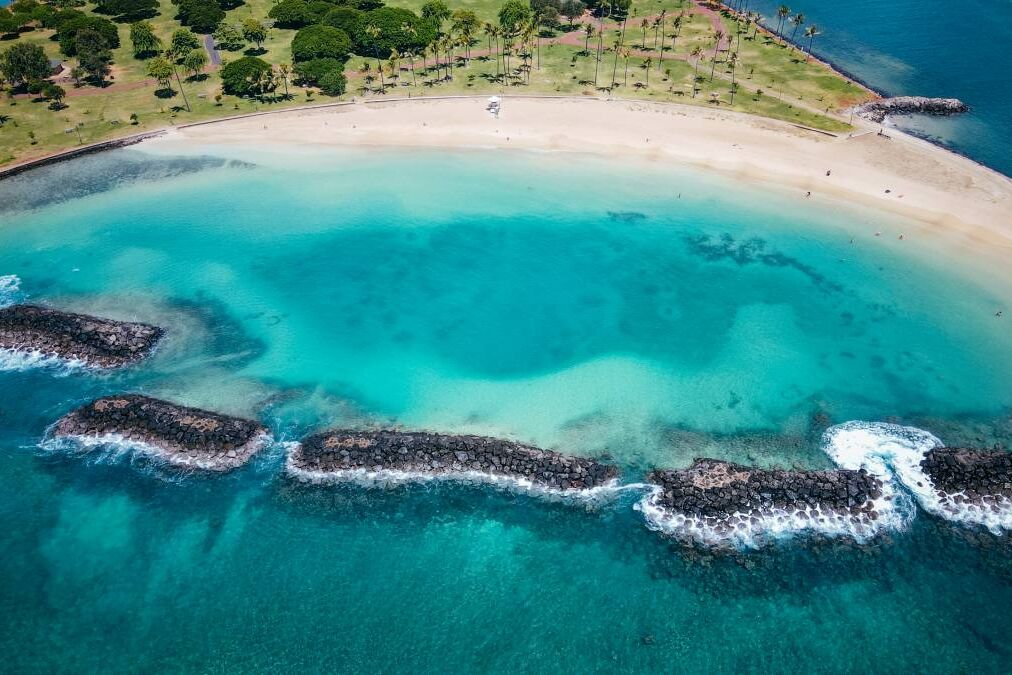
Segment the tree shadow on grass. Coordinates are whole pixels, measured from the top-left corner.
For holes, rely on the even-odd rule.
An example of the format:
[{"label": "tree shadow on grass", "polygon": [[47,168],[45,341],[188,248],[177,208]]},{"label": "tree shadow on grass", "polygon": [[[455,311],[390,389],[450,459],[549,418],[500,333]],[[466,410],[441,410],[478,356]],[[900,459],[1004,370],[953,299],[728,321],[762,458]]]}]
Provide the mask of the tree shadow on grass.
[{"label": "tree shadow on grass", "polygon": [[252,47],[243,51],[244,55],[253,57],[260,56],[267,53],[268,49],[261,47]]},{"label": "tree shadow on grass", "polygon": [[155,96],[161,99],[168,99],[174,97],[177,92],[170,87],[164,87],[154,91]]}]

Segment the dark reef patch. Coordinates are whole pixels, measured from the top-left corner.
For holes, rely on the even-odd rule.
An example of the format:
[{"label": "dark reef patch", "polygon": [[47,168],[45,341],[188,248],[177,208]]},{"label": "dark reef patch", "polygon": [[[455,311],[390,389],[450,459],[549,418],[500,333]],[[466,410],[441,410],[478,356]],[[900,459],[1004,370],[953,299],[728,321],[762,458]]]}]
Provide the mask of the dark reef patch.
[{"label": "dark reef patch", "polygon": [[153,156],[134,150],[119,149],[80,157],[71,162],[60,162],[32,169],[0,180],[0,212],[12,212],[25,211],[103,192],[140,181],[157,181],[222,167],[253,168],[253,164],[224,158],[204,156],[194,157],[163,157]]},{"label": "dark reef patch", "polygon": [[143,358],[149,354],[164,334],[163,328],[141,323],[122,322],[32,305],[14,305],[0,308],[0,348],[23,352],[36,352],[69,360],[79,360],[91,366],[106,368],[123,366]]},{"label": "dark reef patch", "polygon": [[760,238],[751,238],[738,243],[730,234],[724,233],[716,242],[711,235],[700,235],[686,236],[685,240],[691,252],[711,262],[729,260],[741,266],[760,264],[776,268],[787,268],[796,270],[809,278],[814,285],[826,291],[842,291],[842,286],[828,279],[813,267],[781,252],[767,250],[767,242]]},{"label": "dark reef patch", "polygon": [[540,486],[561,490],[576,490],[600,487],[618,476],[618,469],[589,459],[564,455],[501,439],[464,435],[446,435],[418,432],[341,430],[312,435],[306,438],[290,456],[290,464],[296,471],[327,473],[358,470],[375,472],[389,470],[434,475],[466,474],[474,472],[529,481]]}]

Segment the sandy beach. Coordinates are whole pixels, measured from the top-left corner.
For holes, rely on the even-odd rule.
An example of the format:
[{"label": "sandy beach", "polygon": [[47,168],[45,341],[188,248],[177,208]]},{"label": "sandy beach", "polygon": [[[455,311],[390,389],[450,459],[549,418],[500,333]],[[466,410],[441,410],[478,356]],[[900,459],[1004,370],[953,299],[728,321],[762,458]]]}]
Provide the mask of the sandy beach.
[{"label": "sandy beach", "polygon": [[998,269],[1005,267],[1012,248],[1012,180],[973,161],[891,128],[879,135],[880,126],[855,120],[861,127],[851,136],[834,136],[765,118],[688,106],[621,101],[506,97],[498,120],[485,111],[485,97],[376,102],[259,115],[181,128],[165,137],[145,141],[145,145],[183,141],[199,144],[288,144],[464,148],[506,148],[593,153],[696,166],[744,180],[775,185],[817,199],[831,198],[881,209],[917,220],[938,242],[996,262]]}]

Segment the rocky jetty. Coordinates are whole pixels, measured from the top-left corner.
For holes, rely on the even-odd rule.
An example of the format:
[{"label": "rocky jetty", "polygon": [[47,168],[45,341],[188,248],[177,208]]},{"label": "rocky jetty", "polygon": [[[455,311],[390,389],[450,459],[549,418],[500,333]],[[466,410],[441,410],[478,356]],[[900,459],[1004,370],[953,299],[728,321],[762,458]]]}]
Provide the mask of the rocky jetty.
[{"label": "rocky jetty", "polygon": [[70,437],[87,445],[112,442],[135,445],[140,452],[157,456],[171,464],[214,471],[226,471],[244,465],[268,440],[268,430],[257,422],[180,405],[136,394],[102,397],[72,412],[57,421],[54,437]]},{"label": "rocky jetty", "polygon": [[954,503],[961,504],[994,505],[1012,500],[1012,453],[997,450],[993,451],[962,448],[942,448],[929,449],[920,464],[921,469],[931,481],[936,491]]},{"label": "rocky jetty", "polygon": [[712,459],[698,459],[690,468],[682,470],[657,470],[648,475],[647,480],[657,487],[640,508],[657,528],[672,534],[714,543],[738,540],[747,544],[770,533],[810,529],[827,533],[844,533],[859,536],[870,534],[876,529],[875,523],[890,506],[889,496],[884,501],[884,486],[880,480],[864,471],[840,470],[810,471],[764,470]]},{"label": "rocky jetty", "polygon": [[76,360],[93,367],[112,368],[123,366],[143,358],[151,352],[164,333],[163,329],[143,323],[122,322],[32,305],[21,304],[0,308],[0,348],[20,352],[41,354],[67,360]]},{"label": "rocky jetty", "polygon": [[603,486],[617,477],[617,468],[588,459],[568,456],[500,439],[465,435],[443,435],[421,432],[336,430],[310,436],[303,440],[289,457],[289,469],[298,476],[310,477],[325,474],[361,474],[391,472],[437,476],[474,476],[478,474],[495,478],[514,479],[552,490],[564,491],[588,489]]},{"label": "rocky jetty", "polygon": [[859,106],[855,110],[856,114],[877,123],[881,123],[887,115],[921,114],[940,115],[945,116],[967,112],[970,108],[959,99],[951,98],[935,98],[904,96],[874,100]]}]

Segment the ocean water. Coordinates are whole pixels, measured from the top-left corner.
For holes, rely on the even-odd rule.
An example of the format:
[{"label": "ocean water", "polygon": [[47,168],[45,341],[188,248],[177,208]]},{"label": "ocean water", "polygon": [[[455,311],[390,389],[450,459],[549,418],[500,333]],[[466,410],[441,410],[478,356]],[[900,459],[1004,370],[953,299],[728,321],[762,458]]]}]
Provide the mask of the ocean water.
[{"label": "ocean water", "polygon": [[[960,98],[971,106],[971,113],[952,117],[906,116],[892,120],[900,127],[940,143],[1008,175],[1012,175],[1012,156],[1007,150],[1012,131],[1012,94],[1002,81],[1012,62],[1012,4],[1005,0],[980,0],[959,5],[958,9],[943,0],[900,0],[888,3],[859,0],[844,3],[832,0],[807,0],[802,3],[786,3],[794,13],[803,12],[809,24],[815,23],[822,33],[813,43],[813,52],[887,95],[912,95]],[[776,27],[778,2],[756,0],[750,5],[767,18],[766,26]],[[799,40],[805,27],[798,30]]]},{"label": "ocean water", "polygon": [[617,463],[630,483],[652,467],[680,467],[703,455],[765,466],[834,467],[820,434],[828,425],[854,419],[910,423],[949,443],[988,445],[1012,441],[1012,365],[1007,278],[937,246],[916,222],[656,163],[619,162],[587,156],[474,150],[456,152],[188,147],[170,139],[74,160],[0,182],[0,303],[25,300],[166,326],[168,340],[144,365],[111,375],[0,357],[0,639],[9,671],[540,672],[959,670],[1001,673],[1010,660],[1012,577],[1007,536],[944,522],[921,510],[904,528],[861,544],[842,538],[795,537],[731,553],[683,546],[646,527],[635,488],[596,501],[550,500],[498,488],[447,484],[307,487],[285,477],[280,445],[243,470],[224,477],[184,476],[124,453],[70,455],[39,446],[50,424],[77,404],[104,393],[135,391],[262,419],[282,442],[331,426],[385,425],[499,435]]}]

